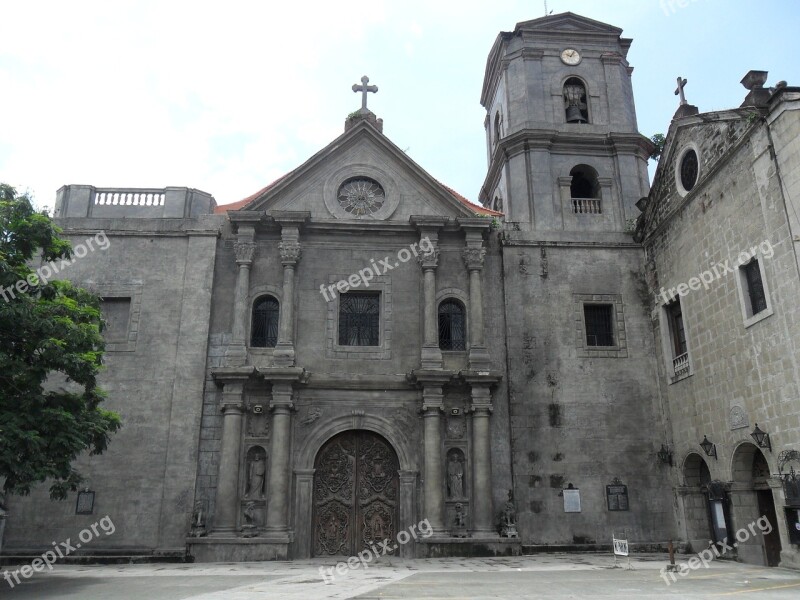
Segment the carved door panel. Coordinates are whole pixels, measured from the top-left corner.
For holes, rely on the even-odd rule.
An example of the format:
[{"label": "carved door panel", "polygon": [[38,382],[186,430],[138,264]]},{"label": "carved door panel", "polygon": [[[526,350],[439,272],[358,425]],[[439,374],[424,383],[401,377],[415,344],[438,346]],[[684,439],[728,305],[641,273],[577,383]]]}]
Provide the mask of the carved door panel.
[{"label": "carved door panel", "polygon": [[394,539],[397,531],[398,479],[398,461],[394,451],[385,439],[369,431],[351,431],[337,435],[324,445],[316,459],[314,481],[313,552],[314,556],[351,556],[370,546],[386,539]]}]

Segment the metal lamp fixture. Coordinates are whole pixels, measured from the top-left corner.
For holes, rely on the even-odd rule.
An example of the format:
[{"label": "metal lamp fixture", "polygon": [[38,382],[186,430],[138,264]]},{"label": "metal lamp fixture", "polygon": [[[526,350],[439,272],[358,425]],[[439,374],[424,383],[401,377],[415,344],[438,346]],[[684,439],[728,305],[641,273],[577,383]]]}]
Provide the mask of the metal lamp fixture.
[{"label": "metal lamp fixture", "polygon": [[667,464],[672,466],[673,464],[672,452],[662,443],[661,448],[657,453],[657,456],[661,463]]},{"label": "metal lamp fixture", "polygon": [[704,435],[704,439],[700,444],[704,451],[707,456],[717,458],[716,448],[715,444],[708,440],[706,435]]},{"label": "metal lamp fixture", "polygon": [[760,429],[756,422],[754,430],[751,434],[751,436],[755,441],[759,448],[767,448],[771,453],[771,444],[770,439],[768,434]]}]

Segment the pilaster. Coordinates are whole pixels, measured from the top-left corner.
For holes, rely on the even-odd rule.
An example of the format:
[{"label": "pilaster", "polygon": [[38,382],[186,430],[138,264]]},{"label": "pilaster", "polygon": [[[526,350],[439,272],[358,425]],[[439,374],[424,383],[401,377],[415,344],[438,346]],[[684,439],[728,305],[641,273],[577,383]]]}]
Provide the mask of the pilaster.
[{"label": "pilaster", "polygon": [[421,368],[425,370],[442,369],[443,365],[442,353],[439,347],[436,298],[436,272],[438,265],[439,250],[438,241],[439,230],[447,223],[448,219],[444,217],[427,217],[413,216],[409,219],[416,225],[420,233],[419,247],[423,252],[417,257],[423,276],[424,299],[423,304],[424,339],[421,351]]},{"label": "pilaster", "polygon": [[228,537],[235,535],[239,503],[239,475],[240,453],[244,407],[243,393],[245,384],[253,372],[253,368],[220,369],[211,374],[223,387],[220,409],[223,414],[223,428],[216,500],[216,511],[212,536]]},{"label": "pilaster", "polygon": [[483,234],[489,229],[490,225],[485,219],[458,219],[459,224],[465,232],[465,246],[462,252],[463,259],[469,275],[470,316],[469,321],[470,340],[469,357],[469,369],[475,371],[488,372],[490,368],[490,356],[485,342],[484,323],[484,313],[482,289],[482,276],[486,251],[483,245]]},{"label": "pilaster", "polygon": [[273,356],[275,365],[281,367],[290,367],[295,364],[294,325],[294,304],[295,272],[301,257],[302,251],[299,239],[301,226],[308,220],[310,214],[306,212],[276,212],[273,216],[274,220],[281,226],[281,241],[279,245],[279,249],[283,271],[283,293],[282,304],[279,316],[279,326],[278,339]]}]

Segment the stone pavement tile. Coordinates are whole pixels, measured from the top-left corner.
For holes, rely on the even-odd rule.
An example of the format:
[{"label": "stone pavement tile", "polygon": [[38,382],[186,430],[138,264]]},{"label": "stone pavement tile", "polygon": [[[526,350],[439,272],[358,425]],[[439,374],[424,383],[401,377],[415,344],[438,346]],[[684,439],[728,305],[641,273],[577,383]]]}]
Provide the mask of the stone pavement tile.
[{"label": "stone pavement tile", "polygon": [[465,558],[404,560],[385,556],[369,567],[350,570],[326,585],[319,569],[335,567],[335,560],[311,560],[290,562],[142,565],[60,566],[51,573],[37,574],[32,580],[11,591],[0,578],[0,598],[27,600],[227,600],[397,600],[466,600],[547,598],[553,600],[572,598],[679,598],[683,599],[720,598],[756,593],[758,598],[796,600],[800,591],[800,572],[781,569],[770,569],[717,560],[706,569],[697,570],[669,585],[662,579],[660,570],[666,563],[665,555],[636,555],[631,559],[632,570],[612,567],[614,558],[605,554],[551,554],[517,557],[480,559]]}]

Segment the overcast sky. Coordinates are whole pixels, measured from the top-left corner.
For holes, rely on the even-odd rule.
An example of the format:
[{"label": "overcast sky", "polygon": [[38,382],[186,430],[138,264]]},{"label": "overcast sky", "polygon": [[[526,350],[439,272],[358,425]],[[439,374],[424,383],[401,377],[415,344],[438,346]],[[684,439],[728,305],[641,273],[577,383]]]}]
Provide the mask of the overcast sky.
[{"label": "overcast sky", "polygon": [[[242,199],[303,162],[341,133],[346,115],[360,106],[360,97],[350,89],[365,73],[381,90],[370,98],[370,108],[385,120],[384,133],[432,175],[475,201],[486,170],[484,111],[479,102],[486,57],[499,31],[512,31],[517,22],[544,16],[544,1],[374,1],[170,2],[0,0],[0,180],[32,192],[39,206],[52,208],[57,188],[69,182],[109,187],[188,186],[208,191],[222,204]],[[673,93],[678,75],[688,78],[687,97],[703,111],[739,106],[747,91],[738,82],[749,69],[769,70],[768,86],[782,80],[800,86],[797,40],[800,29],[800,3],[792,0],[548,0],[549,11],[572,11],[622,28],[634,41],[630,54],[640,131],[647,136],[666,130],[678,103]]]}]

